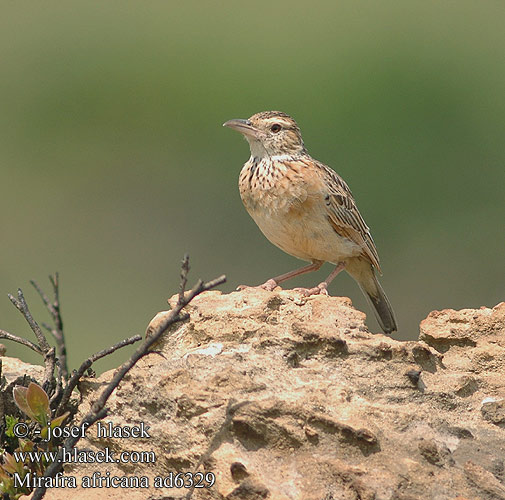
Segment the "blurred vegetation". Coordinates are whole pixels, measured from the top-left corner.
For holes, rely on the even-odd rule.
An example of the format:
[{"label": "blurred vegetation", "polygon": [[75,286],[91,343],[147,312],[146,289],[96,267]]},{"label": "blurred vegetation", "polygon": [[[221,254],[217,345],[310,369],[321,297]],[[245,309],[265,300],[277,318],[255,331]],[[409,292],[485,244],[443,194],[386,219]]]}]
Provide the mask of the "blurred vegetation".
[{"label": "blurred vegetation", "polygon": [[[350,185],[377,244],[384,273],[382,281],[396,311],[401,328],[395,338],[417,338],[419,321],[432,309],[492,306],[504,299],[505,73],[505,3],[492,1],[361,1],[191,2],[4,2],[0,24],[0,234],[0,327],[22,336],[31,334],[5,295],[22,285],[36,317],[46,320],[28,280],[42,281],[49,273],[60,271],[62,307],[72,366],[94,352],[134,333],[142,333],[153,314],[166,307],[165,298],[177,290],[180,260],[185,251],[190,252],[193,280],[228,274],[227,292],[242,283],[257,284],[300,263],[267,242],[243,208],[236,188],[239,170],[248,157],[248,147],[238,134],[220,126],[226,119],[247,117],[261,110],[278,109],[293,115],[300,125],[310,154],[333,167]],[[369,317],[372,330],[379,330],[355,283],[343,275],[329,288],[332,294],[348,295]],[[326,265],[320,273],[295,280],[288,286],[315,285],[330,269]],[[7,343],[9,354],[36,361],[26,349]],[[126,355],[122,351],[98,368],[110,368]]]}]

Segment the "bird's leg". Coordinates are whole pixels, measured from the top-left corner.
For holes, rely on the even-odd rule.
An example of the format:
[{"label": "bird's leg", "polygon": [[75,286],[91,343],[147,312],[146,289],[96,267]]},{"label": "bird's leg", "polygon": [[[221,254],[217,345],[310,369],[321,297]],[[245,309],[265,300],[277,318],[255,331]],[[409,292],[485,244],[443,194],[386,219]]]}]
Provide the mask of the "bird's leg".
[{"label": "bird's leg", "polygon": [[346,264],[345,262],[339,262],[335,268],[325,280],[315,287],[310,289],[302,288],[297,288],[294,290],[300,291],[306,296],[315,295],[319,294],[328,295],[327,288],[329,285],[341,271],[345,268]]},{"label": "bird's leg", "polygon": [[321,267],[324,262],[322,261],[314,261],[313,263],[294,270],[270,279],[260,287],[264,288],[268,290],[272,290],[281,283],[297,276],[311,272],[317,271]]},{"label": "bird's leg", "polygon": [[[297,276],[311,272],[316,271],[321,267],[324,262],[322,261],[314,261],[313,263],[294,270],[270,279],[257,287],[270,291],[272,291],[281,283]],[[243,285],[238,287],[239,290],[247,287]]]}]

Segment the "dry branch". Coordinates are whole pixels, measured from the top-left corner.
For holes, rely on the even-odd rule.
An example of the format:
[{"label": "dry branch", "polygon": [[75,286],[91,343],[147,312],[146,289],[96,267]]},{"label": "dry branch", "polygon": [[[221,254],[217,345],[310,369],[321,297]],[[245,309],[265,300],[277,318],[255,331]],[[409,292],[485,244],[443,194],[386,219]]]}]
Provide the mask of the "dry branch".
[{"label": "dry branch", "polygon": [[[187,314],[181,313],[183,308],[187,306],[196,296],[225,282],[227,278],[223,275],[206,283],[201,280],[190,290],[186,293],[187,276],[189,269],[189,257],[185,255],[182,263],[179,299],[176,306],[169,313],[134,352],[130,358],[117,369],[112,379],[102,392],[99,397],[93,404],[90,411],[84,416],[79,425],[87,424],[91,425],[107,416],[107,410],[105,406],[109,398],[125,376],[141,358],[148,354],[152,345],[156,343],[168,327],[187,318]],[[63,458],[63,449],[70,453],[79,440],[79,437],[71,437],[66,439],[59,451],[58,459]],[[56,460],[46,470],[44,477],[53,477],[62,470],[63,464]],[[31,500],[41,500],[45,494],[46,487],[40,486],[34,492]]]},{"label": "dry branch", "polygon": [[68,379],[68,371],[66,345],[64,335],[63,324],[60,307],[59,294],[59,273],[48,276],[53,289],[54,298],[52,303],[47,296],[37,283],[33,280],[29,281],[39,294],[54,322],[54,327],[51,327],[43,322],[42,326],[48,330],[53,336],[56,342],[58,357],[60,361],[61,372],[64,379]]},{"label": "dry branch", "polygon": [[42,355],[44,353],[43,352],[39,346],[28,340],[17,336],[10,333],[1,329],[0,330],[0,338],[8,339],[28,347],[37,353]]},{"label": "dry branch", "polygon": [[[45,336],[40,327],[31,314],[21,289],[18,289],[18,298],[8,294],[10,300],[23,315],[38,339],[38,344],[0,329],[0,337],[26,346],[44,357],[44,374],[43,387],[50,397],[50,406],[53,411],[57,407],[55,414],[61,414],[67,411],[65,407],[74,389],[87,369],[97,360],[111,353],[124,346],[141,340],[141,336],[139,335],[124,340],[95,354],[83,362],[80,368],[73,375],[69,381],[66,357],[66,350],[62,319],[60,309],[58,272],[53,276],[48,276],[53,288],[54,298],[52,302],[38,284],[32,280],[31,282],[52,317],[54,324],[53,328],[43,324],[44,327],[50,331],[56,341],[56,349],[49,345]],[[59,356],[55,356],[57,348]]]},{"label": "dry branch", "polygon": [[[30,312],[22,291],[21,289],[18,289],[18,296],[17,300],[13,295],[8,294],[9,298],[14,305],[21,313],[24,317],[37,338],[39,353],[43,355],[45,368],[44,374],[43,387],[47,392],[50,389],[54,382],[54,369],[56,361],[55,349],[49,345],[46,338],[37,322],[35,321]],[[25,342],[21,342],[24,346],[28,344]],[[11,336],[11,340],[13,340],[15,336]]]},{"label": "dry branch", "polygon": [[30,312],[22,291],[21,289],[18,289],[18,300],[12,294],[8,294],[9,299],[22,314],[28,323],[30,327],[34,333],[38,341],[40,347],[45,354],[51,349],[40,327],[37,323],[33,318]]},{"label": "dry branch", "polygon": [[112,353],[125,346],[130,345],[142,339],[141,335],[135,335],[112,346],[96,353],[84,361],[78,369],[73,374],[64,390],[61,400],[56,411],[55,416],[58,416],[62,414],[66,411],[66,406],[71,396],[72,392],[77,385],[84,374],[91,366],[96,361]]}]

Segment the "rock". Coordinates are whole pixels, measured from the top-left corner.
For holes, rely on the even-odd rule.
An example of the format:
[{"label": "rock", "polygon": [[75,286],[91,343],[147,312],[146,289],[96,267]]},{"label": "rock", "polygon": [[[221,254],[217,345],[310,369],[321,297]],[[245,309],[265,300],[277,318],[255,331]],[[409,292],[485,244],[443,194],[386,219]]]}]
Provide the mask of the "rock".
[{"label": "rock", "polygon": [[505,400],[501,399],[500,400],[496,400],[492,398],[487,398],[487,400],[484,400],[481,407],[481,412],[484,419],[498,426],[505,427]]},{"label": "rock", "polygon": [[246,478],[241,484],[225,497],[228,500],[260,500],[268,498],[270,494],[269,490],[265,486],[260,483],[256,483]]},{"label": "rock", "polygon": [[445,444],[440,445],[433,439],[421,439],[418,445],[419,450],[422,456],[430,463],[435,465],[442,466],[447,463],[451,465],[454,463],[449,450]]},{"label": "rock", "polygon": [[0,415],[3,419],[4,414],[12,415],[16,415],[20,412],[13,400],[12,394],[13,388],[17,385],[23,385],[27,386],[30,381],[34,381],[41,384],[44,376],[44,367],[36,365],[32,365],[15,358],[5,357],[0,357],[1,369],[1,376],[5,378],[5,384],[0,395]]},{"label": "rock", "polygon": [[470,482],[477,486],[479,490],[490,495],[490,498],[505,499],[505,487],[493,474],[482,467],[470,461],[468,461],[464,466],[464,470],[467,477]]},{"label": "rock", "polygon": [[[93,490],[92,497],[114,499],[189,498],[186,488],[152,488],[154,477],[187,472],[214,473],[216,482],[211,488],[194,488],[192,500],[255,499],[288,500],[413,500],[434,498],[438,500],[503,498],[503,454],[505,439],[499,395],[505,393],[505,303],[490,309],[433,312],[421,324],[420,342],[403,342],[367,331],[364,314],[354,309],[348,298],[317,296],[305,298],[295,291],[245,290],[228,294],[212,291],[198,296],[187,309],[190,318],[168,330],[156,347],[156,352],[142,359],[109,400],[110,416],[105,420],[117,425],[148,424],[151,438],[123,439],[98,439],[92,428],[78,448],[102,449],[108,446],[117,456],[123,451],[155,452],[156,462],[66,465],[66,473],[81,477],[97,471],[113,476],[147,475],[151,488]],[[84,400],[79,412],[85,413],[112,375],[113,370],[81,384]],[[68,491],[49,490],[47,499],[68,498]],[[80,488],[71,492],[73,498],[89,498],[90,491]],[[162,321],[168,312],[159,313],[155,321]]]},{"label": "rock", "polygon": [[233,462],[230,467],[230,471],[233,479],[238,482],[239,482],[249,476],[249,474],[245,465],[240,462]]},{"label": "rock", "polygon": [[32,365],[24,362],[16,358],[4,357],[0,357],[0,360],[2,368],[1,375],[5,377],[8,386],[13,386],[16,384],[20,384],[25,377],[29,380],[38,380],[39,382],[43,379],[44,371],[44,366]]}]

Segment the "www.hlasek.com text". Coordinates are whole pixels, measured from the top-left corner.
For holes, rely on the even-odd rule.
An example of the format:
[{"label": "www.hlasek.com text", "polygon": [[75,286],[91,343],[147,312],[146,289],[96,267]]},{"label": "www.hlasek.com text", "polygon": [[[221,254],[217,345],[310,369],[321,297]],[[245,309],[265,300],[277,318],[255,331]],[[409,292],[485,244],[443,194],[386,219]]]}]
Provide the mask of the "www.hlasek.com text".
[{"label": "www.hlasek.com text", "polygon": [[61,450],[45,451],[38,450],[25,452],[19,451],[14,451],[13,455],[16,462],[20,462],[27,463],[27,462],[36,463],[44,462],[49,463],[55,462],[64,463],[78,463],[82,464],[95,463],[116,463],[120,464],[131,463],[156,463],[156,456],[154,451],[124,451],[116,455],[108,446],[103,449],[99,450],[82,449],[74,448],[70,451],[63,448]]}]

